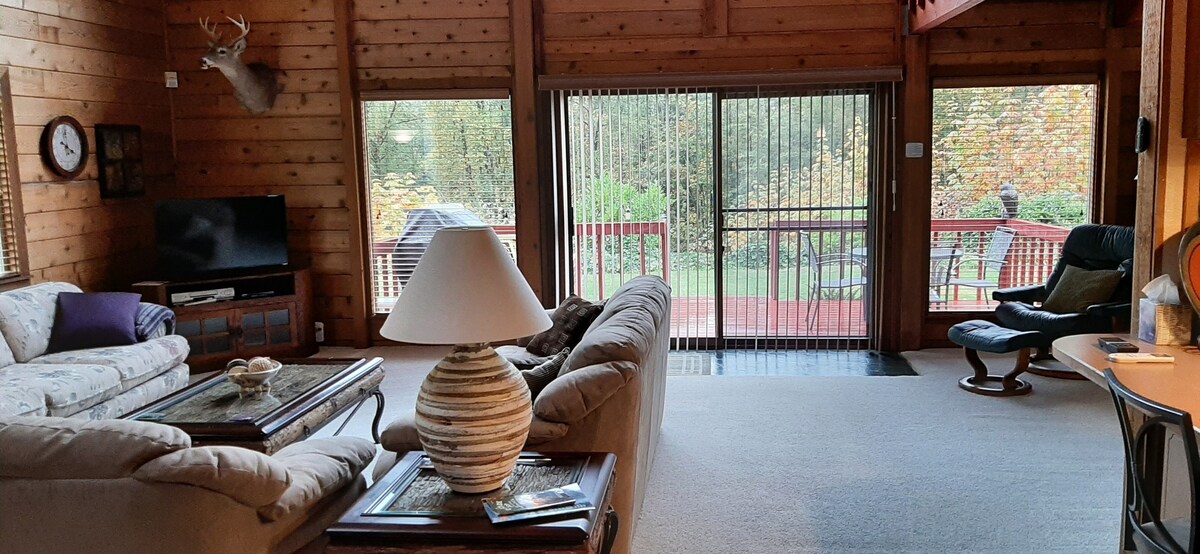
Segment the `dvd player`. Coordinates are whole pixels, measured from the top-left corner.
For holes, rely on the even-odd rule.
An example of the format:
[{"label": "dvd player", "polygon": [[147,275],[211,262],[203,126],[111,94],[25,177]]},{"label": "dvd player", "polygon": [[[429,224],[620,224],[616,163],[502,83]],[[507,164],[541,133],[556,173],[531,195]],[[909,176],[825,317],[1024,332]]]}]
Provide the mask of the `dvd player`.
[{"label": "dvd player", "polygon": [[229,300],[235,298],[235,290],[231,287],[225,287],[223,288],[173,293],[169,296],[173,305],[184,305],[195,304],[225,300]]}]

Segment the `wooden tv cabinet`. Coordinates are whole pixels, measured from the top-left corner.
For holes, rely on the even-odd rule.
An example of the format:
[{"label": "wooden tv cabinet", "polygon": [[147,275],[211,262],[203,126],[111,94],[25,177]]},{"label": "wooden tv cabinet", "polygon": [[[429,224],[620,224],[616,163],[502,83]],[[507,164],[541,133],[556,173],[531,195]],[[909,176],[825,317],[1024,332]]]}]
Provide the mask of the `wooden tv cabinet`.
[{"label": "wooden tv cabinet", "polygon": [[[158,281],[133,284],[133,291],[142,294],[143,300],[167,306],[174,310],[177,320],[176,333],[187,338],[191,350],[187,361],[193,374],[223,369],[230,359],[258,356],[293,358],[310,356],[317,351],[312,313],[312,287],[309,269],[300,269],[225,278],[191,281]],[[171,301],[171,294],[223,288],[234,288],[234,299],[191,305],[178,305]]]}]

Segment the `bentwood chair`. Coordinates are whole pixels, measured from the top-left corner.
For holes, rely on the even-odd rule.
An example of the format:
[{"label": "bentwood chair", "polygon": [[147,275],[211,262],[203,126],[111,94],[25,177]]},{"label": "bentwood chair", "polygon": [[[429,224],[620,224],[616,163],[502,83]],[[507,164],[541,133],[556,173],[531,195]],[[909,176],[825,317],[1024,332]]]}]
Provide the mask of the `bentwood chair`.
[{"label": "bentwood chair", "polygon": [[[1135,393],[1120,383],[1111,369],[1106,369],[1105,374],[1121,427],[1125,456],[1126,479],[1123,517],[1126,537],[1131,537],[1137,552],[1159,554],[1186,554],[1200,552],[1200,537],[1197,532],[1198,502],[1196,473],[1200,465],[1192,419],[1189,413],[1157,403]],[[1178,434],[1186,462],[1186,467],[1190,488],[1190,518],[1160,520],[1160,505],[1157,498],[1152,497],[1147,479],[1147,468],[1157,457],[1148,451],[1161,441],[1166,433]],[[1139,423],[1132,416],[1131,408],[1145,417]]]}]

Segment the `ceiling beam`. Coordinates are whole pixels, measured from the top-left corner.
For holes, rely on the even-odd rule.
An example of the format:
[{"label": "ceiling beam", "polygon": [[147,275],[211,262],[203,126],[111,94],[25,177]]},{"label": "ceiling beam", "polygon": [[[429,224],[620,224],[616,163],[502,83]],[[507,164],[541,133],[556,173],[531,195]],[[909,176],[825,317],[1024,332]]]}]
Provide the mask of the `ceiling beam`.
[{"label": "ceiling beam", "polygon": [[977,5],[981,4],[984,0],[907,0],[909,15],[909,29],[911,34],[920,34],[928,31]]}]

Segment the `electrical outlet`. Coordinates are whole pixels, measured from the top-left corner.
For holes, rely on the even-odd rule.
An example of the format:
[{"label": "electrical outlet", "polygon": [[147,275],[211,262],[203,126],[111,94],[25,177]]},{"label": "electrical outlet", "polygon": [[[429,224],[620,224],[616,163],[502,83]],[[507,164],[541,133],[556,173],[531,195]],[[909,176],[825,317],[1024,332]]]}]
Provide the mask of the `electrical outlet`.
[{"label": "electrical outlet", "polygon": [[314,322],[315,330],[315,341],[318,343],[323,343],[325,340],[325,328],[323,322]]},{"label": "electrical outlet", "polygon": [[178,73],[173,71],[168,71],[164,73],[165,79],[165,84],[166,88],[174,89],[179,87]]}]

